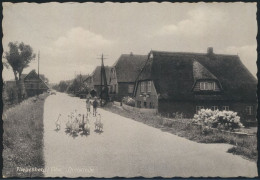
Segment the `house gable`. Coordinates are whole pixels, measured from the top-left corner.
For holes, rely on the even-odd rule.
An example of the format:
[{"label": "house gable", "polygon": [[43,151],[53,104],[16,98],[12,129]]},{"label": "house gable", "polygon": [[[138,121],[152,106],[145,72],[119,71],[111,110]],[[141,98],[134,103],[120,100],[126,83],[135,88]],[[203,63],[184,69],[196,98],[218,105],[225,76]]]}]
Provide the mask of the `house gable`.
[{"label": "house gable", "polygon": [[[49,89],[49,88],[42,78],[41,79],[42,74],[38,79],[38,75],[35,70],[32,70],[31,72],[23,77],[23,81],[26,89],[28,90],[29,89]],[[39,81],[40,79],[40,83]]]},{"label": "house gable", "polygon": [[136,79],[138,75],[141,71],[147,58],[147,55],[142,55],[126,54],[122,54],[114,65],[114,67],[116,71],[116,75],[117,81],[118,83],[123,82],[135,82]]},{"label": "house gable", "polygon": [[[95,70],[92,72],[91,77],[92,77],[91,82],[92,86],[95,86],[100,85],[101,81],[101,66],[97,66]],[[108,85],[109,83],[110,75],[111,67],[107,66],[105,66],[105,71],[107,82]],[[102,79],[102,84],[104,84],[104,79]]]}]

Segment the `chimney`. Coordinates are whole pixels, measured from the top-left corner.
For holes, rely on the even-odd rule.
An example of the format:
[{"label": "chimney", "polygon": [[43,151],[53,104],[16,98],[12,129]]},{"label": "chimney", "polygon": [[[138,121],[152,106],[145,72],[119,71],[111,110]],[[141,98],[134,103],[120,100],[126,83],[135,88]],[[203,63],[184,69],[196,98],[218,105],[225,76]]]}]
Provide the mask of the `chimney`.
[{"label": "chimney", "polygon": [[207,52],[207,54],[211,55],[215,52],[213,52],[213,47],[208,47]]}]

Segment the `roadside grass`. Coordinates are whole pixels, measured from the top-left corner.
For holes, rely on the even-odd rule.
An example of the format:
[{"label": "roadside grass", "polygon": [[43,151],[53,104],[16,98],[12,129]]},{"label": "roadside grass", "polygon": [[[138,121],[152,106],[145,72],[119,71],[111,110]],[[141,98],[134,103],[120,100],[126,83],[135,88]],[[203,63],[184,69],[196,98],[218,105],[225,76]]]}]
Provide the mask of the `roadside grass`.
[{"label": "roadside grass", "polygon": [[43,177],[43,172],[35,170],[32,172],[26,172],[18,171],[18,168],[25,168],[22,170],[28,170],[31,168],[44,168],[43,145],[43,114],[45,98],[49,95],[43,94],[38,97],[40,98],[33,97],[25,100],[19,104],[4,111],[2,116],[3,122],[3,162],[3,177]]},{"label": "roadside grass", "polygon": [[191,119],[177,119],[173,121],[168,121],[164,118],[160,116],[146,114],[134,111],[127,110],[120,107],[116,106],[110,103],[103,108],[109,111],[120,115],[146,124],[153,127],[161,129],[163,131],[169,132],[178,136],[183,137],[196,142],[203,143],[225,143],[235,145],[226,152],[228,152],[237,155],[239,155],[245,158],[256,162],[258,157],[257,146],[257,139],[256,135],[254,136],[249,136],[239,137],[233,134],[227,134],[220,131],[216,131],[204,132],[201,127],[191,123]]}]

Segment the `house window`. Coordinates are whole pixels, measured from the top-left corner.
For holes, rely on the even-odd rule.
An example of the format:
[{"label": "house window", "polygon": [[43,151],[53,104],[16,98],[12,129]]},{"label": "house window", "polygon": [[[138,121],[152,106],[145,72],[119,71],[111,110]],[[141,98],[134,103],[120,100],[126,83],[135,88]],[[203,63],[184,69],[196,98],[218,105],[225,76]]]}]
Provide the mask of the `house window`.
[{"label": "house window", "polygon": [[223,105],[222,110],[229,111],[229,106],[224,106]]},{"label": "house window", "polygon": [[128,85],[128,93],[133,93],[134,87],[134,85]]},{"label": "house window", "polygon": [[246,110],[247,115],[253,115],[253,106],[248,106],[247,105]]},{"label": "house window", "polygon": [[196,113],[197,113],[202,109],[204,109],[204,106],[196,106]]},{"label": "house window", "polygon": [[148,81],[147,88],[147,92],[151,92],[152,81]]},{"label": "house window", "polygon": [[200,82],[200,90],[215,90],[216,88],[216,83],[214,82]]},{"label": "house window", "polygon": [[144,102],[144,108],[147,108],[147,104],[148,103]]},{"label": "house window", "polygon": [[144,93],[145,91],[145,82],[141,82],[141,93]]},{"label": "house window", "polygon": [[218,106],[212,106],[212,110],[215,110],[213,111],[218,110]]}]

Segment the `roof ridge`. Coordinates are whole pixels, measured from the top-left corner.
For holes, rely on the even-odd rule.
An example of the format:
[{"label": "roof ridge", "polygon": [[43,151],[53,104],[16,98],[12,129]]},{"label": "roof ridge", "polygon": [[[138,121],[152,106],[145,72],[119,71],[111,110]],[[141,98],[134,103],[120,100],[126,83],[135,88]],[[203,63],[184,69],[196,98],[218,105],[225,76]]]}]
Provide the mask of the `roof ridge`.
[{"label": "roof ridge", "polygon": [[[204,53],[192,52],[182,52],[168,51],[162,51],[152,50],[151,52],[159,53],[163,53],[171,55],[172,54],[188,55],[204,55],[202,56],[208,55],[208,53]],[[231,56],[238,57],[238,55],[230,54],[218,54],[214,53],[213,55],[218,56]]]}]

